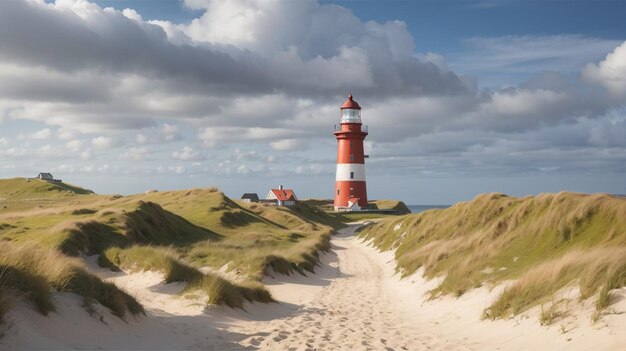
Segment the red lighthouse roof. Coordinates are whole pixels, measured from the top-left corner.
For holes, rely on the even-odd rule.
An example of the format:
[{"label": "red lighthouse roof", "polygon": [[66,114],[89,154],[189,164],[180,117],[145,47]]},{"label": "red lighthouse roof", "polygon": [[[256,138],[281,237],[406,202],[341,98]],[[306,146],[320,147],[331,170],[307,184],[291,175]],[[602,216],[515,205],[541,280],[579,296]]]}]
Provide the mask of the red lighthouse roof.
[{"label": "red lighthouse roof", "polygon": [[341,109],[358,109],[360,110],[361,108],[358,103],[354,100],[353,101],[353,97],[351,94],[348,96],[348,100],[345,101],[341,107]]}]

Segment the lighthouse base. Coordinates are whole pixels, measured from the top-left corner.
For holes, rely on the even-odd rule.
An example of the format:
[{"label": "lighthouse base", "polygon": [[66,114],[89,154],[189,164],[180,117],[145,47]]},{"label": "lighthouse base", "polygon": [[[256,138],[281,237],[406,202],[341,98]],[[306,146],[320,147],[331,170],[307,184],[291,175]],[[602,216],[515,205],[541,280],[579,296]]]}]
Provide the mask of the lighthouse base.
[{"label": "lighthouse base", "polygon": [[361,208],[357,206],[356,208],[352,207],[334,207],[334,210],[337,212],[355,212],[362,211],[362,208]]}]

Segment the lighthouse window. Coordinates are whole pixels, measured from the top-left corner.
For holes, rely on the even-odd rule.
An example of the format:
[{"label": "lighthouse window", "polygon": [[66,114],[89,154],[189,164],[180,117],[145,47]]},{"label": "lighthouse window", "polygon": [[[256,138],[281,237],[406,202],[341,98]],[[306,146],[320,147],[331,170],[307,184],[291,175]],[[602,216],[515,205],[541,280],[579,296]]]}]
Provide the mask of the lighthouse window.
[{"label": "lighthouse window", "polygon": [[[350,172],[350,179],[354,179],[354,172]],[[352,191],[352,188],[351,189]]]},{"label": "lighthouse window", "polygon": [[350,161],[354,161],[354,154],[350,154]]},{"label": "lighthouse window", "polygon": [[340,189],[337,189],[337,195],[340,195]]}]

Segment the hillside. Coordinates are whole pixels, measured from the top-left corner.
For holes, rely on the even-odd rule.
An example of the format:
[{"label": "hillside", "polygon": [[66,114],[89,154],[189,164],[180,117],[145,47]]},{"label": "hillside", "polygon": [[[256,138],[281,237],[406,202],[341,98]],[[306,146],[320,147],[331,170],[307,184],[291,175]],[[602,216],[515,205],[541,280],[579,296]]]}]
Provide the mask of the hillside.
[{"label": "hillside", "polygon": [[11,179],[0,179],[0,198],[13,199],[42,198],[67,197],[69,196],[94,194],[93,191],[69,184],[60,182],[50,182],[37,179],[29,180],[25,178],[13,178]]},{"label": "hillside", "polygon": [[[317,264],[320,251],[328,250],[330,235],[334,228],[342,227],[343,223],[315,207],[304,204],[289,208],[234,202],[215,188],[160,192],[127,196],[97,195],[82,188],[36,180],[16,179],[0,180],[0,241],[14,248],[31,248],[42,251],[42,255],[54,255],[56,261],[66,260],[73,267],[79,263],[70,256],[99,255],[99,265],[117,270],[149,270],[163,272],[166,282],[182,282],[188,285],[184,293],[196,290],[205,292],[208,304],[226,304],[233,307],[242,307],[243,301],[272,301],[272,297],[259,282],[265,275],[275,272],[284,274],[312,272]],[[28,266],[19,266],[19,260],[12,260],[11,277],[0,279],[0,316],[14,295],[16,277],[30,274]],[[55,289],[55,280],[38,280],[43,290]],[[224,271],[228,279],[212,272]],[[17,291],[29,292],[27,288],[18,287]]]},{"label": "hillside", "polygon": [[[380,250],[395,250],[398,271],[407,277],[421,268],[427,278],[444,277],[438,286],[430,292],[432,297],[442,294],[453,294],[459,296],[471,289],[485,285],[494,286],[509,281],[513,281],[493,304],[485,309],[483,318],[495,319],[518,314],[533,306],[549,303],[561,289],[571,286],[578,287],[582,301],[596,295],[596,311],[592,319],[597,320],[614,300],[610,290],[626,285],[626,199],[603,194],[589,195],[570,193],[560,193],[517,198],[499,194],[480,195],[472,201],[459,203],[447,209],[429,211],[384,220],[368,227],[360,233],[361,237],[371,240]],[[559,315],[557,303],[553,302],[549,309],[555,318]]]}]

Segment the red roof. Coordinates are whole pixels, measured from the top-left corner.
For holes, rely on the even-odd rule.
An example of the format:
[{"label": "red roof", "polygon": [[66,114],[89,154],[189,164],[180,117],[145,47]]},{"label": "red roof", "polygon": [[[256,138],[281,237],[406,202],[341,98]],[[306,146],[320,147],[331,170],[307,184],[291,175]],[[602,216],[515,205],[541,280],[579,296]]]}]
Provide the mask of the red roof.
[{"label": "red roof", "polygon": [[271,192],[276,196],[277,200],[281,201],[285,201],[296,200],[295,195],[292,189],[271,189]]},{"label": "red roof", "polygon": [[348,100],[345,101],[341,107],[341,109],[358,109],[360,110],[361,108],[357,102],[353,100],[353,96],[351,94],[348,96]]}]

